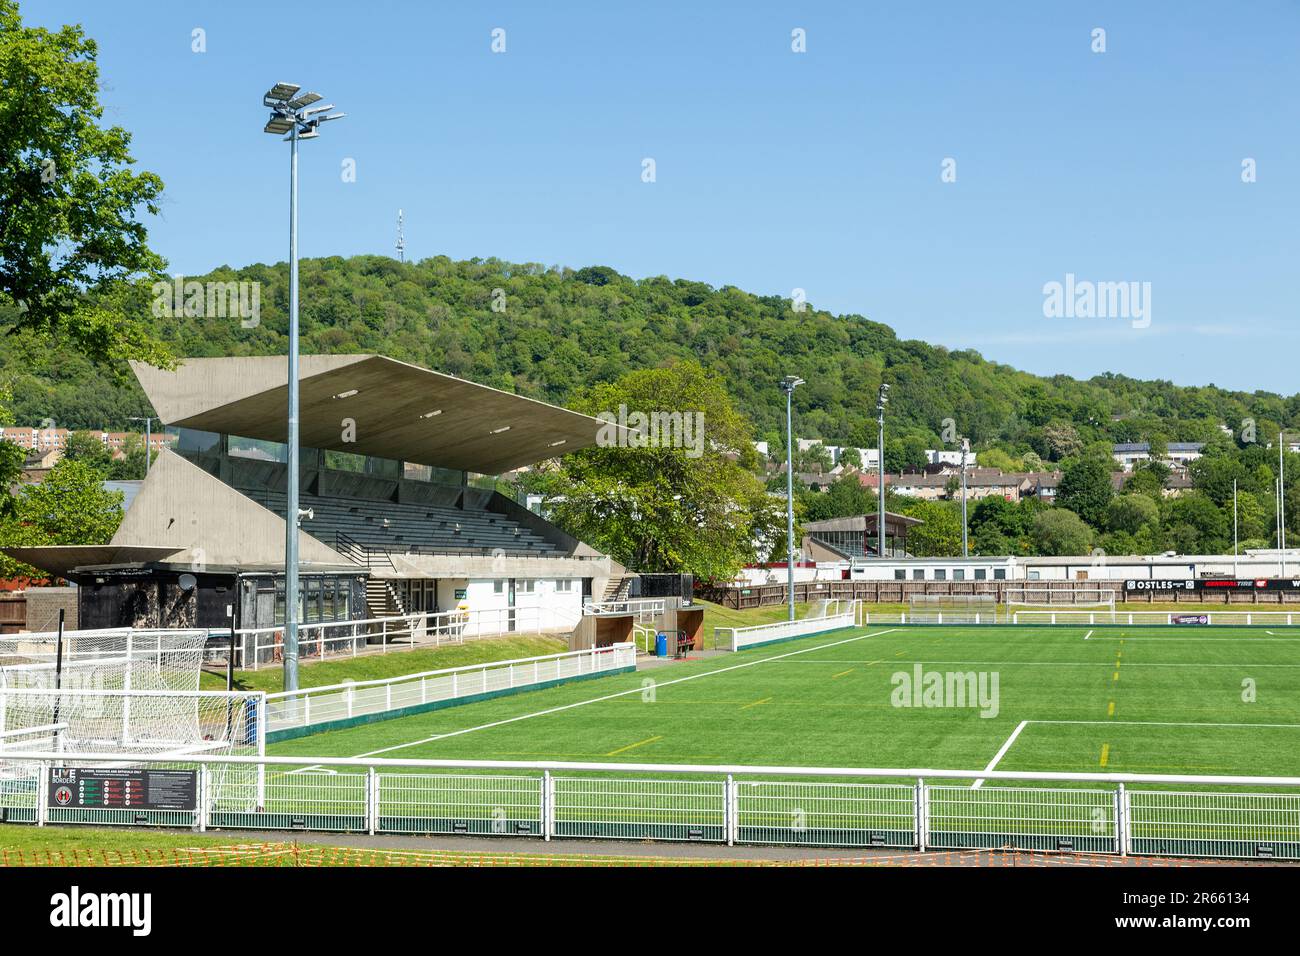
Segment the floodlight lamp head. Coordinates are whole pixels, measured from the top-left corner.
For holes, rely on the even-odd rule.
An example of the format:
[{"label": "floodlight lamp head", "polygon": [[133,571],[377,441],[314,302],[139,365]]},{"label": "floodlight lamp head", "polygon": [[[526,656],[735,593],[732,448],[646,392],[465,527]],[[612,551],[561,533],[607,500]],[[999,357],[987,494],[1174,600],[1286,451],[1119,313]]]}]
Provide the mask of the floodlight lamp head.
[{"label": "floodlight lamp head", "polygon": [[298,84],[279,82],[272,86],[267,92],[264,97],[264,102],[268,100],[279,102],[287,102],[296,95],[301,88]]}]

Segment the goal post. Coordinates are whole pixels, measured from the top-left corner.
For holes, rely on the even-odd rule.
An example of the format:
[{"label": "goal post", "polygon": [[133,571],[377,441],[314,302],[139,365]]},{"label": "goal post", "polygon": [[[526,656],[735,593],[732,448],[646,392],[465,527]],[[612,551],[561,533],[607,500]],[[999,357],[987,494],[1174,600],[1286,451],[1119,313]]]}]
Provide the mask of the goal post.
[{"label": "goal post", "polygon": [[915,594],[909,596],[907,621],[911,623],[956,624],[961,623],[990,624],[998,622],[998,600],[995,594],[959,594],[955,595]]},{"label": "goal post", "polygon": [[[0,636],[0,779],[15,779],[32,774],[32,764],[18,759],[25,753],[55,752],[74,762],[78,754],[121,754],[123,767],[133,766],[132,756],[174,756],[179,768],[191,756],[260,756],[265,754],[266,696],[262,692],[198,690],[199,678],[208,631],[196,629],[106,629],[64,632],[61,649],[58,634],[20,634]],[[215,793],[240,804],[259,805],[265,784],[263,769],[237,770],[223,765],[220,774],[209,779]]]},{"label": "goal post", "polygon": [[1063,624],[1074,623],[1086,624],[1111,622],[1115,620],[1115,592],[1112,588],[1093,585],[1079,585],[1053,588],[1040,585],[1008,586],[1004,592],[1006,619],[1011,623]]}]

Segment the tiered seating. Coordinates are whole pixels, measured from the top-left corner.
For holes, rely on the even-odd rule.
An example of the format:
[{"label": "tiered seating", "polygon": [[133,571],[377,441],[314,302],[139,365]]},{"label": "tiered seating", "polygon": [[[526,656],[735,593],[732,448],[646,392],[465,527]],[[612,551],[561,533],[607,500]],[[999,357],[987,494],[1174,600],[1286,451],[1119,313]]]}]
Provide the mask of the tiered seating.
[{"label": "tiered seating", "polygon": [[[315,517],[303,520],[302,529],[333,548],[341,534],[368,548],[401,553],[451,553],[472,552],[491,553],[497,550],[525,555],[543,555],[557,552],[557,546],[503,515],[488,511],[466,511],[455,508],[315,496],[300,495],[300,508],[313,510]],[[245,495],[284,518],[286,511],[286,495],[282,492],[243,490]]]}]

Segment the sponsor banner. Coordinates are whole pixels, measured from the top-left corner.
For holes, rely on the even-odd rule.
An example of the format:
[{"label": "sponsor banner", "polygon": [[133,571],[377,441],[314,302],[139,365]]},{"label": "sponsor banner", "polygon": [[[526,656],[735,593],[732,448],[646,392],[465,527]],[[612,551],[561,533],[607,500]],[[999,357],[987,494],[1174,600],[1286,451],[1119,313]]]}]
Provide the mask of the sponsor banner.
[{"label": "sponsor banner", "polygon": [[1255,578],[1251,579],[1229,578],[1199,578],[1195,579],[1127,579],[1124,583],[1125,592],[1225,591],[1295,591],[1300,590],[1300,578]]},{"label": "sponsor banner", "polygon": [[1172,616],[1172,622],[1177,625],[1207,625],[1210,617],[1206,614],[1178,614]]},{"label": "sponsor banner", "polygon": [[197,772],[192,770],[156,770],[117,768],[52,768],[49,772],[49,806],[55,808],[80,809],[181,810],[194,810],[197,805]]}]

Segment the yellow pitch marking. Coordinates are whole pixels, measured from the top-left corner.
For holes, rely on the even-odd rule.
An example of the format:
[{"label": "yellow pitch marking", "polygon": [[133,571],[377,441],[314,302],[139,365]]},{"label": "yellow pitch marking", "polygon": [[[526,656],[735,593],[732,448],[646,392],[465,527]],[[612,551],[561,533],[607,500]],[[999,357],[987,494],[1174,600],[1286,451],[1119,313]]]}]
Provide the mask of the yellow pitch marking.
[{"label": "yellow pitch marking", "polygon": [[1110,701],[1108,708],[1108,716],[1114,716],[1115,710],[1115,701]]},{"label": "yellow pitch marking", "polygon": [[1118,681],[1119,675],[1119,673],[1117,669],[1113,674],[1113,681]]},{"label": "yellow pitch marking", "polygon": [[1100,766],[1104,767],[1107,766],[1109,751],[1109,744],[1103,744],[1100,756]]},{"label": "yellow pitch marking", "polygon": [[743,705],[740,709],[746,709],[767,703],[773,699],[772,696]]},{"label": "yellow pitch marking", "polygon": [[607,756],[614,756],[662,739],[662,735],[657,735],[612,751],[604,755]]},{"label": "yellow pitch marking", "polygon": [[844,676],[853,672],[854,668],[849,669],[841,672],[831,676],[833,680],[834,679]]}]

